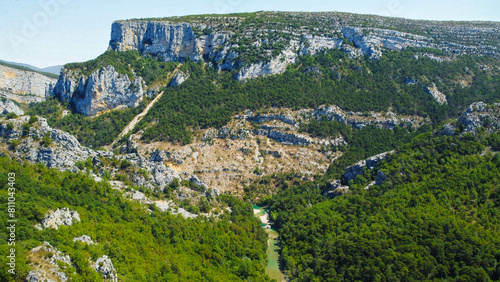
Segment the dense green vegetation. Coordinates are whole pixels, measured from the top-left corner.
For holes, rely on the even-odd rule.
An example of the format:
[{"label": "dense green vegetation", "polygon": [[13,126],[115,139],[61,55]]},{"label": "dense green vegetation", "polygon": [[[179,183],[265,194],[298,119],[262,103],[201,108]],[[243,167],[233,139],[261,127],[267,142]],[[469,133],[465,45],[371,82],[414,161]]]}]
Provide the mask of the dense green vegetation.
[{"label": "dense green vegetation", "polygon": [[[63,105],[55,99],[50,99],[47,101],[31,105],[28,114],[33,115],[39,115],[47,118],[49,125],[56,128],[66,131],[75,136],[84,145],[93,148],[98,148],[112,143],[126,125],[138,114],[145,108],[145,102],[141,103],[139,107],[116,110],[91,118],[75,112],[64,117],[62,115],[63,108],[70,108],[70,105]],[[130,79],[134,79],[135,75],[142,77],[147,85],[150,86],[156,83],[166,84],[169,76],[179,63],[175,62],[162,62],[150,57],[144,57],[138,51],[120,52],[107,51],[96,59],[82,63],[72,63],[65,66],[68,69],[75,70],[86,76],[88,76],[97,69],[110,65],[112,65],[119,73],[128,75]]]},{"label": "dense green vegetation", "polygon": [[178,63],[176,62],[163,62],[150,57],[144,56],[138,51],[116,52],[112,51],[108,51],[96,58],[96,59],[81,63],[72,63],[64,65],[66,69],[75,70],[87,77],[96,70],[110,65],[113,66],[118,73],[127,75],[132,81],[135,75],[142,77],[148,86],[149,85],[157,81],[161,81],[167,78],[170,72],[174,70]]},{"label": "dense green vegetation", "polygon": [[41,103],[32,104],[27,114],[32,115],[38,115],[46,118],[49,125],[67,132],[73,135],[85,146],[96,148],[111,144],[127,124],[138,114],[145,108],[144,103],[141,103],[139,107],[135,108],[129,108],[111,111],[100,115],[96,117],[87,117],[82,114],[74,113],[62,117],[63,106],[54,98]]},{"label": "dense green vegetation", "polygon": [[[408,49],[400,52],[387,52],[380,60],[358,59],[348,59],[346,54],[339,50],[333,50],[314,56],[300,57],[299,63],[290,66],[284,74],[250,80],[244,84],[233,80],[234,72],[219,72],[196,63],[187,62],[180,69],[190,73],[190,78],[180,86],[165,89],[165,94],[134,130],[146,129],[143,137],[145,141],[167,140],[186,144],[191,142],[195,129],[213,127],[220,128],[229,122],[233,115],[246,109],[257,110],[268,107],[311,108],[324,104],[335,104],[346,110],[365,112],[391,110],[403,114],[429,117],[435,126],[450,118],[455,117],[466,107],[474,101],[496,102],[500,94],[497,86],[500,78],[478,67],[478,63],[486,63],[485,59],[463,56],[453,61],[438,62],[423,56],[415,61],[414,56],[419,50]],[[91,120],[79,115],[72,115],[62,118],[54,117],[55,102],[49,102],[37,106],[29,113],[47,116],[51,126],[64,129],[75,135],[85,145],[95,147],[107,145],[115,138],[126,123],[137,113],[137,109],[129,109],[108,113]],[[164,80],[177,64],[160,62],[153,58],[141,56],[139,52],[115,52],[109,51],[92,61],[66,65],[70,69],[76,69],[88,75],[96,69],[111,64],[120,72],[132,76],[132,69],[149,84]],[[439,105],[421,86],[435,83],[448,98],[448,105]],[[470,87],[459,87],[458,79],[470,78]],[[323,128],[306,130],[311,134],[321,136]],[[408,78],[418,80],[421,84],[409,85],[405,83]]]},{"label": "dense green vegetation", "polygon": [[398,153],[377,167],[389,177],[381,186],[372,186],[368,191],[362,188],[375,177],[377,169],[357,177],[351,184],[351,193],[329,200],[323,199],[321,182],[297,186],[282,191],[270,201],[271,215],[282,238],[282,253],[285,265],[293,281],[329,281],[352,280],[361,281],[414,280],[428,280],[483,281],[500,279],[500,154],[493,153],[482,154],[486,144],[498,139],[497,134],[483,138],[476,138],[469,134],[462,138],[442,136],[433,137],[430,132],[418,136],[410,143],[398,147]]},{"label": "dense green vegetation", "polygon": [[[154,211],[150,214],[139,204],[123,199],[120,192],[112,189],[108,183],[95,181],[83,174],[75,174],[48,169],[42,165],[22,164],[4,157],[0,157],[0,209],[7,210],[7,178],[8,173],[16,173],[17,235],[16,239],[17,257],[17,280],[21,281],[28,274],[29,266],[26,257],[28,251],[46,241],[65,253],[70,255],[74,268],[68,269],[67,274],[75,281],[96,281],[97,277],[94,271],[89,269],[88,258],[95,259],[105,254],[111,258],[121,281],[238,281],[242,280],[265,281],[266,277],[264,273],[266,242],[266,236],[258,221],[254,216],[250,205],[234,198],[226,196],[221,197],[220,201],[230,206],[233,213],[221,215],[218,220],[201,218],[187,219],[161,212],[153,205],[147,207]],[[80,213],[81,222],[70,226],[61,226],[59,230],[51,229],[37,230],[32,226],[43,218],[46,211],[67,207]],[[0,250],[0,276],[2,281],[10,281],[5,259],[9,248],[6,243],[8,234],[2,231]],[[73,238],[83,234],[89,235],[98,244],[90,245],[72,242]],[[7,213],[3,212],[0,216],[0,224],[7,226]]]},{"label": "dense green vegetation", "polygon": [[[425,57],[415,60],[413,50],[398,52],[387,52],[380,60],[370,60],[366,58],[358,60],[348,59],[342,51],[332,50],[323,54],[301,57],[299,63],[290,66],[284,74],[250,80],[245,83],[239,83],[232,78],[233,73],[225,72],[216,73],[212,68],[203,69],[200,65],[193,63],[183,64],[182,69],[191,73],[190,79],[178,87],[165,89],[165,94],[138,126],[136,130],[147,128],[143,136],[146,141],[155,140],[166,140],[189,143],[192,137],[193,129],[224,126],[236,113],[246,109],[257,110],[268,107],[288,107],[294,109],[317,107],[322,104],[335,104],[346,110],[357,111],[384,111],[390,108],[401,114],[429,117],[434,124],[439,124],[443,121],[453,117],[474,101],[495,102],[500,96],[499,90],[500,77],[491,75],[477,67],[476,57],[460,57],[454,61],[437,62]],[[413,78],[429,86],[433,81],[448,97],[448,105],[441,105],[432,98],[421,85],[405,85],[405,78]],[[458,87],[457,79],[465,75],[474,76],[471,87]],[[159,123],[149,127],[154,120]]]},{"label": "dense green vegetation", "polygon": [[411,141],[411,139],[421,133],[430,131],[428,125],[422,126],[416,130],[412,128],[402,127],[396,127],[393,129],[383,129],[372,126],[366,126],[360,129],[356,129],[341,122],[324,120],[320,121],[313,120],[308,124],[301,125],[301,130],[306,132],[312,136],[325,138],[343,136],[348,145],[332,149],[337,150],[341,150],[343,153],[341,157],[335,160],[333,165],[330,166],[327,175],[332,178],[340,180],[344,172],[344,168],[358,161],[380,153],[392,150],[401,144]]}]

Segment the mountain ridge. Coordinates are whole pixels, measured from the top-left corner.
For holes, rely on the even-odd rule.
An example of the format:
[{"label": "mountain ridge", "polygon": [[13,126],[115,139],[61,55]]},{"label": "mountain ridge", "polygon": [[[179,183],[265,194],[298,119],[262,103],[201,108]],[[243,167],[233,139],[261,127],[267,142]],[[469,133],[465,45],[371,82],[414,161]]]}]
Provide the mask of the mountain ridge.
[{"label": "mountain ridge", "polygon": [[23,68],[27,68],[32,71],[37,72],[38,72],[47,76],[54,78],[54,75],[58,77],[60,73],[60,71],[63,67],[65,65],[48,66],[50,67],[41,68],[33,66],[29,64],[23,63],[13,62],[2,60],[0,60],[0,63],[2,63],[10,65],[14,67],[15,66]]}]

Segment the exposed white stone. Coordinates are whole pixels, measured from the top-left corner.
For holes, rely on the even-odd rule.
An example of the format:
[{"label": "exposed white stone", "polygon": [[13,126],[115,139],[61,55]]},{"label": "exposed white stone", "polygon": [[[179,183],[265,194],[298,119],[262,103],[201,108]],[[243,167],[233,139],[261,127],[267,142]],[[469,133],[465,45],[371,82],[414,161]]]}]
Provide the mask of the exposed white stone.
[{"label": "exposed white stone", "polygon": [[0,64],[0,89],[21,97],[19,101],[13,96],[11,98],[19,102],[23,102],[21,96],[28,96],[26,95],[34,96],[43,101],[52,94],[53,89],[56,83],[57,79],[51,78],[36,72],[18,69]]},{"label": "exposed white stone", "polygon": [[391,50],[401,50],[408,47],[437,47],[433,44],[428,42],[432,40],[424,36],[406,33],[387,29],[370,28],[348,27],[342,28],[342,35],[350,41],[354,43],[355,47],[359,48],[364,55],[368,55],[371,59],[376,59],[382,57],[382,49],[385,48]]},{"label": "exposed white stone", "polygon": [[[0,138],[7,140],[11,140],[16,139],[22,141],[17,147],[15,154],[29,161],[36,163],[42,163],[51,168],[57,168],[61,170],[67,170],[73,168],[75,163],[81,160],[85,160],[89,157],[99,156],[99,153],[81,145],[75,137],[66,132],[56,129],[51,128],[44,118],[38,117],[38,121],[30,125],[27,133],[27,137],[22,138],[26,133],[23,128],[29,122],[30,116],[23,116],[15,119],[11,119],[0,124]],[[49,146],[41,146],[39,140],[46,136],[52,138],[52,144]],[[13,129],[9,129],[8,125],[10,122],[13,126]]]},{"label": "exposed white stone", "polygon": [[0,114],[14,113],[17,115],[23,115],[24,113],[24,111],[20,108],[16,104],[9,100],[4,101],[6,102],[0,100]]},{"label": "exposed white stone", "polygon": [[483,127],[489,132],[499,131],[500,127],[500,103],[489,105],[483,102],[475,102],[469,106],[462,116],[459,120],[465,127],[464,132],[476,133],[478,128]]},{"label": "exposed white stone", "polygon": [[51,211],[47,212],[47,213],[42,221],[43,228],[53,228],[58,229],[62,225],[67,226],[71,226],[75,222],[80,222],[80,217],[77,211],[70,211],[69,208],[62,208],[55,211]]},{"label": "exposed white stone", "polygon": [[344,176],[344,177],[347,183],[348,182],[356,178],[356,176],[361,175],[364,173],[364,168],[372,169],[373,168],[380,162],[385,159],[391,154],[395,153],[395,151],[389,151],[371,157],[361,161],[347,168],[346,168]]},{"label": "exposed white stone", "polygon": [[117,282],[118,280],[118,276],[116,271],[111,260],[107,255],[103,255],[103,256],[99,258],[94,262],[89,259],[90,267],[94,269],[97,272],[102,275],[103,278],[107,281]]},{"label": "exposed white stone", "polygon": [[[64,255],[56,248],[51,246],[48,242],[44,242],[43,245],[33,248],[28,254],[32,262],[30,267],[34,268],[28,274],[25,280],[30,282],[53,281],[68,281],[68,277],[62,270],[67,267],[71,266],[71,260],[69,255]],[[52,255],[47,255],[48,252]]]},{"label": "exposed white stone", "polygon": [[87,244],[94,244],[94,243],[91,238],[90,236],[86,235],[81,235],[83,236],[73,238],[73,242],[78,242],[76,241],[81,242]]},{"label": "exposed white stone", "polygon": [[429,86],[426,88],[428,93],[433,96],[433,97],[438,103],[443,104],[447,104],[447,102],[446,95],[439,91],[435,83],[432,83],[431,86]]},{"label": "exposed white stone", "polygon": [[191,213],[186,210],[182,208],[175,208],[173,202],[169,201],[156,201],[155,204],[161,212],[169,212],[172,214],[179,214],[185,218],[196,218],[198,215]]},{"label": "exposed white stone", "polygon": [[172,79],[170,83],[170,86],[173,87],[180,85],[186,80],[188,79],[190,75],[187,73],[181,72],[183,71],[179,71],[177,72],[176,72]]}]

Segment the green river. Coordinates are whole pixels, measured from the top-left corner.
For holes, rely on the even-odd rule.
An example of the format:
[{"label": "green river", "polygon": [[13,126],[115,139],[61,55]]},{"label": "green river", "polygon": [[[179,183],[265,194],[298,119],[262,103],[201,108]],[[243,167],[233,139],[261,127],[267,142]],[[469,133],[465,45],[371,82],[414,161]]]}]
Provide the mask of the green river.
[{"label": "green river", "polygon": [[[274,229],[270,228],[266,228],[266,232],[268,235],[268,248],[267,252],[268,262],[265,268],[266,272],[271,279],[275,279],[279,282],[286,281],[285,275],[281,272],[279,262],[279,250],[278,233]],[[265,208],[253,205],[254,213],[261,221],[262,228],[265,228],[268,224],[268,215]]]}]

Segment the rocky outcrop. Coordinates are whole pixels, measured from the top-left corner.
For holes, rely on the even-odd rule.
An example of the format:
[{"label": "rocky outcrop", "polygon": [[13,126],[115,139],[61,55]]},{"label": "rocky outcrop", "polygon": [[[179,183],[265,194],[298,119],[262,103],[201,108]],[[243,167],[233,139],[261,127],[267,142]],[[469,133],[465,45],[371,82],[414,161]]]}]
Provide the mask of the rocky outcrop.
[{"label": "rocky outcrop", "polygon": [[342,32],[344,37],[354,44],[355,47],[359,48],[363,55],[367,55],[374,59],[380,58],[382,55],[382,49],[385,48],[391,50],[401,50],[408,47],[417,47],[421,48],[424,47],[435,48],[435,44],[429,43],[433,40],[427,37],[419,35],[406,33],[393,30],[373,28],[343,27]]},{"label": "rocky outcrop", "polygon": [[116,51],[137,50],[146,55],[146,54],[160,58],[165,61],[180,61],[187,60],[200,61],[205,56],[209,56],[216,57],[217,49],[226,43],[230,35],[225,33],[219,34],[215,33],[205,34],[197,36],[194,29],[201,29],[207,27],[201,24],[179,23],[171,23],[164,21],[140,21],[117,21],[112,24],[111,38],[109,48]]},{"label": "rocky outcrop", "polygon": [[116,282],[118,281],[118,276],[116,271],[111,260],[107,255],[103,255],[103,256],[99,258],[94,262],[90,260],[89,262],[90,264],[91,269],[92,268],[102,276],[105,281],[109,281]]},{"label": "rocky outcrop", "polygon": [[442,104],[447,104],[447,102],[446,95],[439,91],[435,83],[432,83],[430,86],[426,87],[427,92],[439,103]]},{"label": "rocky outcrop", "polygon": [[[146,170],[150,178],[148,179],[139,174],[133,179],[134,183],[139,186],[143,186],[150,188],[158,187],[163,188],[176,178],[180,179],[178,172],[167,166],[162,162],[171,161],[178,163],[182,163],[182,159],[178,155],[163,151],[153,153],[150,161],[136,153],[132,153],[124,155],[115,155],[111,152],[107,151],[96,151],[80,145],[76,138],[67,132],[51,128],[44,118],[39,117],[37,121],[29,124],[30,116],[24,116],[12,119],[0,123],[0,139],[6,142],[11,142],[16,139],[19,143],[13,150],[13,154],[18,157],[34,163],[41,163],[51,168],[56,168],[62,171],[70,169],[72,173],[80,171],[75,167],[75,163],[79,161],[86,161],[90,157],[95,165],[100,165],[99,157],[108,158],[116,157],[120,161],[127,160],[132,165]],[[43,140],[48,137],[52,144],[42,144]],[[29,130],[26,130],[26,125],[28,125]]]},{"label": "rocky outcrop", "polygon": [[51,228],[58,229],[60,225],[67,226],[71,226],[75,222],[80,222],[80,217],[77,211],[70,211],[69,208],[62,208],[55,211],[49,211],[45,216],[41,223],[42,223],[43,228]]},{"label": "rocky outcrop", "polygon": [[172,162],[178,164],[183,164],[184,160],[184,158],[177,152],[173,152],[161,150],[156,150],[151,154],[150,158],[150,162]]},{"label": "rocky outcrop", "polygon": [[470,105],[458,121],[465,126],[464,132],[476,133],[478,128],[483,127],[489,132],[496,131],[500,129],[500,103],[489,105],[483,102],[477,102]]},{"label": "rocky outcrop", "polygon": [[169,212],[174,215],[178,214],[185,218],[194,218],[198,217],[198,215],[191,213],[186,210],[182,208],[175,208],[173,203],[170,201],[156,201],[155,204],[161,212]]},{"label": "rocky outcrop", "polygon": [[175,178],[180,179],[179,174],[173,168],[167,167],[164,163],[160,162],[152,162],[150,163],[143,163],[142,167],[148,170],[152,174],[152,178],[150,180],[153,184],[161,188],[163,188],[167,185],[171,183]]},{"label": "rocky outcrop", "polygon": [[215,135],[215,137],[223,139],[228,138],[235,140],[241,140],[250,138],[257,135],[264,136],[274,140],[275,141],[285,145],[302,145],[306,146],[312,144],[333,145],[337,146],[345,143],[342,137],[334,139],[319,139],[311,138],[305,135],[297,133],[284,131],[282,128],[269,126],[265,125],[261,125],[258,129],[233,128],[223,127],[215,134],[210,132],[203,138],[209,138]]},{"label": "rocky outcrop", "polygon": [[251,121],[249,122],[261,123],[270,121],[274,120],[278,120],[284,123],[292,125],[296,125],[298,123],[297,122],[294,117],[290,114],[264,114],[262,115],[249,115],[245,116],[246,120]]},{"label": "rocky outcrop", "polygon": [[74,93],[84,93],[85,87],[85,77],[82,75],[80,75],[78,70],[74,70],[63,68],[60,75],[58,80],[54,88],[54,95],[61,101],[67,103],[71,102]]},{"label": "rocky outcrop", "polygon": [[44,242],[43,245],[36,247],[29,251],[28,256],[32,269],[28,274],[25,280],[31,282],[54,281],[68,281],[69,277],[64,273],[64,269],[71,266],[71,260],[69,255],[64,255],[56,248],[51,246],[48,242]]},{"label": "rocky outcrop", "polygon": [[24,113],[24,111],[18,106],[13,102],[9,100],[5,100],[5,101],[0,100],[0,114],[4,114],[13,113],[17,115],[23,115]]},{"label": "rocky outcrop", "polygon": [[129,191],[123,194],[124,197],[131,200],[139,202],[143,204],[150,204],[151,202],[149,198],[143,193],[139,191],[135,190],[131,191]]},{"label": "rocky outcrop", "polygon": [[[243,115],[234,117],[237,119],[245,119],[250,122],[259,123],[264,123],[272,121],[278,121],[293,126],[289,129],[298,129],[301,123],[308,123],[313,119],[320,121],[325,120],[342,122],[358,129],[368,125],[373,125],[380,128],[387,129],[392,129],[397,126],[403,125],[408,126],[410,125],[417,128],[428,121],[418,116],[408,116],[396,114],[390,110],[386,112],[375,112],[363,113],[346,111],[335,105],[322,105],[315,109],[303,109],[296,111],[292,111],[285,109],[277,109],[277,111],[283,111],[282,113],[262,114],[255,114],[249,111]],[[236,132],[226,127],[219,130],[219,137],[222,138],[230,137],[234,139]],[[267,133],[254,131],[254,134],[265,135],[269,135]],[[263,128],[270,130],[274,128],[265,127]]]},{"label": "rocky outcrop", "polygon": [[81,242],[87,244],[94,244],[94,243],[91,238],[90,236],[86,235],[81,235],[83,236],[73,238],[73,242]]},{"label": "rocky outcrop", "polygon": [[309,34],[305,34],[302,38],[302,41],[299,47],[298,55],[315,55],[320,52],[325,50],[338,48],[342,46],[342,39],[333,37],[318,36]]},{"label": "rocky outcrop", "polygon": [[314,141],[308,137],[304,135],[292,133],[286,133],[280,130],[276,130],[272,129],[273,130],[269,130],[267,134],[263,134],[274,140],[280,143],[288,145],[308,145],[312,143]]},{"label": "rocky outcrop", "polygon": [[[459,119],[457,124],[461,124],[464,128],[462,133],[469,133],[476,134],[479,128],[484,128],[487,133],[495,132],[500,130],[500,103],[497,103],[489,105],[483,102],[475,102],[469,106]],[[444,135],[453,136],[458,131],[456,123],[447,123],[439,133]]]},{"label": "rocky outcrop", "polygon": [[189,182],[196,186],[203,188],[205,190],[207,190],[209,188],[207,184],[206,184],[202,181],[196,176],[195,175],[191,175],[190,179],[189,177]]},{"label": "rocky outcrop", "polygon": [[[142,53],[154,56],[166,61],[183,61],[187,59],[197,61],[204,60],[208,61],[219,70],[239,70],[235,77],[239,81],[245,81],[253,78],[276,74],[283,73],[289,64],[296,62],[299,55],[314,55],[324,50],[342,47],[342,39],[331,36],[322,36],[310,34],[305,34],[288,41],[285,47],[278,55],[270,56],[267,61],[254,62],[244,65],[240,60],[241,54],[237,51],[240,46],[238,42],[232,39],[234,32],[221,30],[217,32],[212,31],[210,26],[200,23],[171,23],[167,21],[139,21],[120,21],[113,23],[109,48],[116,51],[138,50]],[[263,44],[269,44],[268,39],[254,41],[251,45],[259,47]],[[201,29],[208,31],[201,34],[195,31]]]},{"label": "rocky outcrop", "polygon": [[[0,124],[0,138],[7,141],[16,140],[20,142],[14,153],[18,156],[34,163],[42,163],[51,168],[57,168],[61,170],[67,170],[73,168],[76,162],[91,157],[98,156],[105,152],[96,152],[88,148],[81,145],[75,137],[66,132],[56,129],[51,128],[47,123],[46,119],[39,117],[37,122],[29,124],[30,116],[23,116],[16,119],[5,121]],[[48,137],[52,142],[50,145],[41,143],[44,137]],[[28,125],[29,130],[25,131],[25,125]]]},{"label": "rocky outcrop", "polygon": [[340,122],[346,123],[347,121],[346,116],[346,112],[345,112],[339,107],[335,105],[321,105],[310,113],[312,117],[319,121],[326,119],[330,121],[334,120]]},{"label": "rocky outcrop", "polygon": [[77,111],[88,116],[92,116],[102,111],[113,109],[120,107],[135,107],[142,100],[144,92],[142,86],[142,78],[136,78],[135,80],[131,81],[127,75],[121,75],[115,70],[113,66],[107,66],[107,67],[94,71],[87,80],[85,90],[83,97],[79,96],[74,100]]},{"label": "rocky outcrop", "polygon": [[171,81],[169,85],[170,87],[174,87],[180,85],[189,78],[190,75],[188,73],[184,73],[184,72],[179,71],[177,72],[176,72]]},{"label": "rocky outcrop", "polygon": [[86,80],[84,76],[78,76],[77,72],[70,71],[63,69],[61,76],[55,88],[54,94],[62,101],[73,103],[77,111],[87,116],[94,116],[100,112],[121,107],[136,107],[142,99],[144,94],[142,78],[136,77],[132,82],[128,75],[118,73],[113,66],[108,66],[94,71]]},{"label": "rocky outcrop", "polygon": [[36,97],[38,101],[43,101],[47,98],[52,95],[53,90],[56,83],[57,79],[52,78],[36,72],[15,68],[0,64],[0,89],[13,94],[12,99],[17,101],[16,96],[18,96],[20,100],[17,102],[23,102],[21,97],[28,96]]},{"label": "rocky outcrop", "polygon": [[306,110],[300,110],[299,113],[315,119],[319,121],[325,119],[329,121],[336,121],[348,124],[355,128],[359,129],[365,126],[370,125],[385,129],[392,129],[397,126],[403,125],[408,126],[410,125],[416,128],[427,122],[427,120],[418,116],[407,116],[396,114],[390,110],[386,112],[369,112],[368,115],[366,113],[352,112],[345,111],[337,106],[335,105],[322,105],[317,108],[312,110],[304,109]]},{"label": "rocky outcrop", "polygon": [[341,184],[341,181],[337,180],[332,180],[329,184],[327,188],[323,193],[325,195],[329,197],[333,197],[343,195],[349,192],[349,186],[345,186]]},{"label": "rocky outcrop", "polygon": [[[68,281],[69,278],[64,271],[67,268],[72,266],[70,256],[64,254],[56,248],[51,246],[48,242],[44,242],[43,245],[34,248],[28,253],[28,257],[31,264],[32,269],[27,276],[25,281],[33,282],[52,281]],[[89,263],[90,267],[92,268],[102,276],[105,281],[110,281],[117,282],[118,278],[116,270],[113,265],[111,259],[105,255],[93,262],[90,258]],[[90,237],[87,236],[91,243]]]},{"label": "rocky outcrop", "polygon": [[388,151],[390,152],[385,152],[371,157],[361,161],[347,168],[346,169],[343,177],[347,183],[356,178],[356,176],[365,174],[364,173],[364,168],[370,169],[374,168],[378,163],[385,159],[391,154],[395,153],[395,151]]},{"label": "rocky outcrop", "polygon": [[[366,55],[374,59],[379,58],[384,50],[400,50],[410,47],[422,47],[437,48],[452,54],[468,54],[499,55],[498,40],[499,25],[495,23],[453,23],[404,20],[400,19],[331,13],[258,12],[251,16],[255,23],[244,15],[218,16],[201,16],[181,18],[162,18],[158,19],[117,21],[112,24],[109,49],[120,52],[134,50],[164,61],[204,61],[219,71],[227,70],[235,72],[235,78],[240,81],[284,72],[289,64],[297,62],[297,56],[314,55],[327,49],[340,49],[347,53],[351,59]],[[55,90],[62,100],[66,100],[80,86],[85,86],[78,75],[69,79],[63,72]],[[172,86],[178,85],[184,78],[180,75],[172,81]],[[154,96],[159,90],[149,89],[147,96]],[[386,28],[374,28],[382,26]]]},{"label": "rocky outcrop", "polygon": [[289,47],[283,51],[276,57],[271,58],[269,62],[259,62],[251,64],[247,66],[242,67],[236,75],[235,79],[239,81],[244,81],[258,77],[283,73],[286,69],[288,65],[297,62],[297,53],[295,52],[296,44],[298,42],[291,42]]}]

